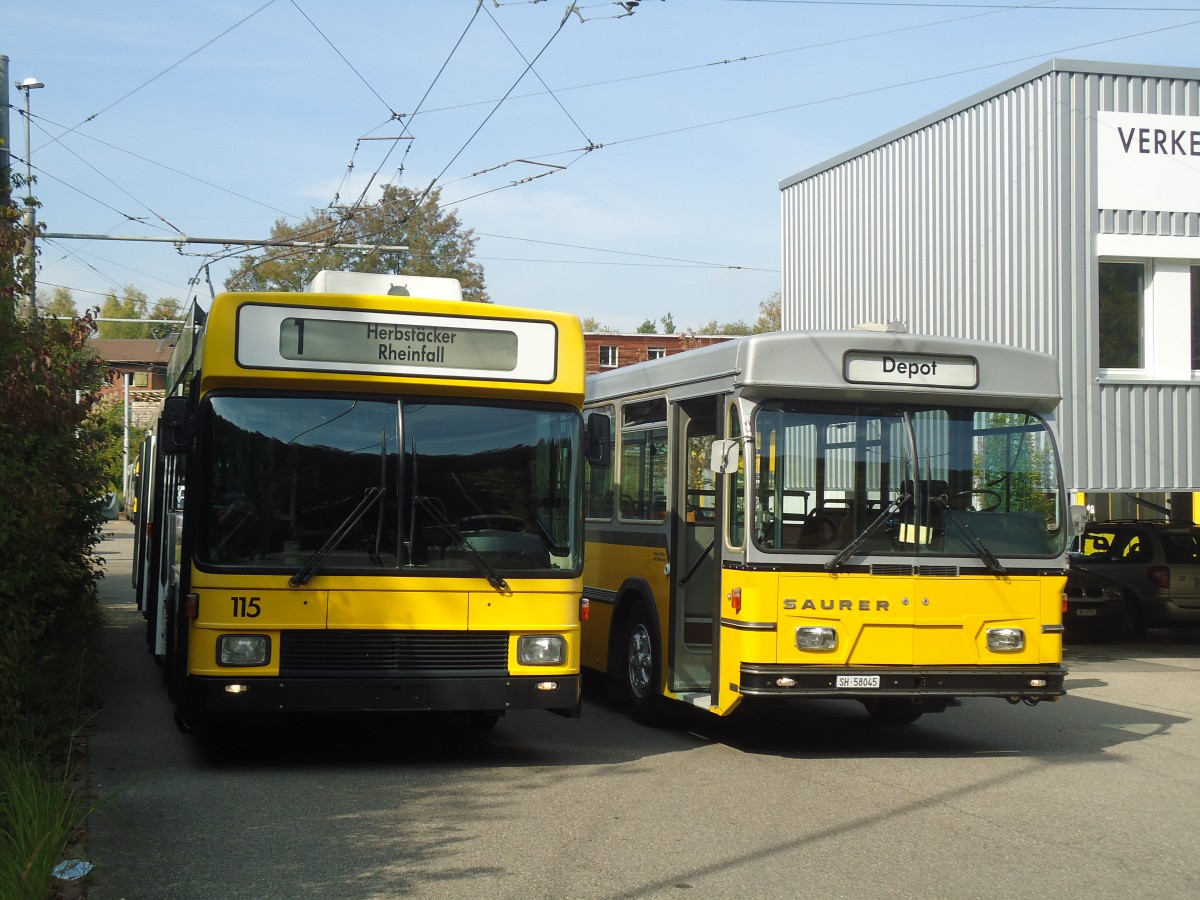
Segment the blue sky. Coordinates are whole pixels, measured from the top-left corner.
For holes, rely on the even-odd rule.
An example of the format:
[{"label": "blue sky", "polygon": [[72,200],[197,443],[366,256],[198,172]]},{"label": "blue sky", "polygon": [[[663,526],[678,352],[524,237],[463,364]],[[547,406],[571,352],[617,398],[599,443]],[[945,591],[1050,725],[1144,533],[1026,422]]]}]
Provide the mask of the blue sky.
[{"label": "blue sky", "polygon": [[[422,189],[432,181],[478,239],[477,254],[495,302],[568,311],[624,332],[669,313],[680,328],[756,318],[761,303],[780,288],[780,180],[1055,57],[1177,66],[1197,66],[1200,8],[1198,0],[1002,3],[779,0],[642,0],[628,16],[620,3],[598,1],[528,0],[191,0],[187,3],[62,1],[7,5],[0,54],[8,55],[13,165],[24,172],[24,96],[11,84],[34,76],[47,86],[31,93],[31,141],[42,223],[54,233],[265,239],[275,219],[298,220],[331,203],[357,200],[370,179]],[[223,246],[59,239],[42,244],[40,285],[70,287],[82,309],[129,284],[158,297],[209,299],[204,266],[217,291],[233,266]]]}]

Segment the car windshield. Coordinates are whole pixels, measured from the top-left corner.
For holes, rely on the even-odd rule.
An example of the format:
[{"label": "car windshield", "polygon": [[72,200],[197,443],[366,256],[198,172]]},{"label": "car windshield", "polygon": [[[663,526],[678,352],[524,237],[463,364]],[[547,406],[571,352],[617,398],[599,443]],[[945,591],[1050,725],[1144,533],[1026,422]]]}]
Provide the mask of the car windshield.
[{"label": "car windshield", "polygon": [[1053,443],[1044,422],[1031,413],[954,407],[895,407],[791,401],[763,404],[755,418],[754,509],[756,543],[767,550],[833,554],[839,566],[851,555],[879,554],[975,557],[1000,573],[999,556],[1048,557],[1063,551],[1066,529],[1062,527],[1064,497]]},{"label": "car windshield", "polygon": [[581,552],[576,496],[579,464],[580,416],[575,410],[443,402],[329,397],[245,396],[213,396],[202,411],[200,456],[204,461],[201,490],[210,511],[198,540],[197,561],[213,566],[288,570],[306,580],[315,572],[432,571],[472,575],[490,568],[506,574],[567,574],[579,569]]}]

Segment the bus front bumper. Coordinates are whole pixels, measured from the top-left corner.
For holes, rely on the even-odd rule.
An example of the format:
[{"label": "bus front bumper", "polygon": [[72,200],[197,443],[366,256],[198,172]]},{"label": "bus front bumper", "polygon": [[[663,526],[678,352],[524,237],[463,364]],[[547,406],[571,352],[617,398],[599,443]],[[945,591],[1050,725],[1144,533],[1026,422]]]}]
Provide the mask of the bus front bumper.
[{"label": "bus front bumper", "polygon": [[267,712],[295,712],[312,713],[430,711],[481,711],[502,712],[521,709],[549,710],[573,716],[578,714],[582,685],[578,675],[458,678],[406,678],[393,680],[376,678],[228,678],[194,677],[189,680],[194,707],[213,713]]},{"label": "bus front bumper", "polygon": [[1067,670],[1061,666],[852,668],[787,666],[783,665],[742,665],[738,692],[749,696],[772,697],[847,698],[862,699],[879,696],[924,698],[985,697],[1000,697],[1012,700],[1051,700],[1065,694],[1064,681]]}]

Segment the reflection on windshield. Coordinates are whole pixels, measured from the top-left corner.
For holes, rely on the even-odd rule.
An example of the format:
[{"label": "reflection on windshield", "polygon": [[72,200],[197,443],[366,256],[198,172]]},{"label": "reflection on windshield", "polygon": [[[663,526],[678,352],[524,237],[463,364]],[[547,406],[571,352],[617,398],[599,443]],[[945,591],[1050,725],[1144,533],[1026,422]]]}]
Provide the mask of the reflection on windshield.
[{"label": "reflection on windshield", "polygon": [[996,573],[1003,570],[998,556],[1055,556],[1063,547],[1062,505],[1064,501],[1053,444],[1042,420],[1029,413],[954,408],[906,408],[793,402],[764,404],[755,419],[754,512],[756,544],[765,549],[831,555],[831,569],[864,555],[934,555],[976,558]]},{"label": "reflection on windshield", "polygon": [[505,574],[570,574],[579,568],[580,547],[577,503],[579,415],[569,410],[345,398],[216,396],[212,398],[203,418],[205,485],[213,509],[199,540],[198,557],[203,564],[298,571],[313,565],[318,573],[416,570],[477,575],[479,560]]}]

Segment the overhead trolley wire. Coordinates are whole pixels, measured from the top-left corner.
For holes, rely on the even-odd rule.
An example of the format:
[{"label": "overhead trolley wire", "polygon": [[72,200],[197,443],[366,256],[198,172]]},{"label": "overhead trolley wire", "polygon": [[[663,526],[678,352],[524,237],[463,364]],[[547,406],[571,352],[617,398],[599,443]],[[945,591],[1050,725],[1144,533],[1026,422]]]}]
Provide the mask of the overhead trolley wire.
[{"label": "overhead trolley wire", "polygon": [[[484,0],[477,0],[475,9],[456,41],[422,96],[413,113],[400,115],[402,133],[407,132],[412,136],[405,119],[417,114],[441,78],[475,21]],[[342,224],[348,224],[356,208],[363,202],[375,180],[395,149],[394,143],[381,160],[375,171],[368,179],[357,199],[350,206]],[[401,162],[401,168],[411,149],[411,142],[406,142],[406,147]],[[359,144],[356,142],[355,151],[356,156]],[[349,168],[353,169],[353,155]],[[348,175],[343,177],[343,184]]]},{"label": "overhead trolley wire", "polygon": [[352,63],[316,24],[312,19],[299,5],[295,0],[290,0],[291,4],[340,58],[355,75],[388,110],[393,119],[400,117],[379,93]]},{"label": "overhead trolley wire", "polygon": [[489,9],[487,11],[488,15],[499,31],[527,65],[530,72],[535,76],[558,106],[579,132],[590,145],[593,141],[566,109],[554,92],[534,69],[532,64],[527,60],[522,52],[496,19]]},{"label": "overhead trolley wire", "polygon": [[[890,36],[937,26],[960,23],[972,19],[1001,14],[1008,11],[1042,8],[1056,0],[1037,0],[1037,2],[1013,6],[1003,9],[990,9],[968,15],[915,24],[822,41],[795,47],[769,51],[716,60],[663,70],[556,88],[558,93],[612,85],[624,82],[647,79],[753,61],[876,38]],[[496,102],[492,100],[481,100],[445,107],[440,107],[425,111],[425,115],[456,110]],[[514,95],[511,99],[525,99],[540,96],[545,92],[535,92]]]},{"label": "overhead trolley wire", "polygon": [[244,17],[160,72],[99,110],[91,114],[66,133],[71,133],[135,94],[179,66],[243,24],[274,3],[275,0],[268,1]]},{"label": "overhead trolley wire", "polygon": [[[171,173],[246,201],[286,217],[295,217],[292,213],[274,207],[262,201],[204,179],[135,152],[79,131],[75,136],[101,145],[162,169]],[[34,115],[33,119],[42,121],[59,128],[67,128],[61,124],[42,116]],[[54,141],[70,132],[65,130]]]},{"label": "overhead trolley wire", "polygon": [[[986,9],[996,11],[1018,10],[1028,8],[1025,4],[1000,4],[994,3],[982,4],[958,2],[919,2],[916,0],[724,0],[724,2],[847,7],[952,8]],[[1128,12],[1193,12],[1200,11],[1200,7],[1130,6],[1115,6],[1088,4],[1066,4],[1044,7],[1049,11],[1105,11]]]},{"label": "overhead trolley wire", "polygon": [[[841,100],[849,99],[920,84],[1022,62],[1055,57],[1061,54],[1111,43],[1138,38],[1200,24],[1200,19],[1076,45],[1055,50],[1030,54],[999,61],[850,92],[706,122],[693,124],[637,136],[604,141],[602,147],[609,147],[741,121]],[[545,157],[575,152],[570,149],[539,155]]]}]

